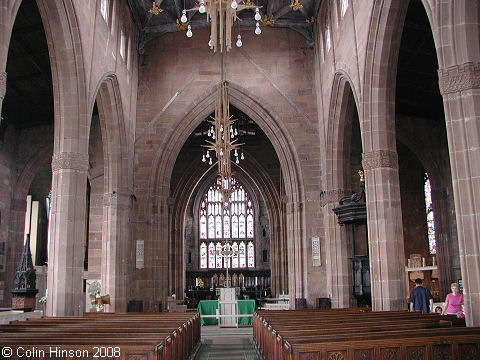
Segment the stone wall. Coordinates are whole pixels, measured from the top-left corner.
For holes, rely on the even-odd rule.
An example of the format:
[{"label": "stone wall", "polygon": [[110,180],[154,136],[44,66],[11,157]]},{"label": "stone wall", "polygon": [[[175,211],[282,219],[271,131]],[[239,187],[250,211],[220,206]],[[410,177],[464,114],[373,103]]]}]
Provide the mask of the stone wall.
[{"label": "stone wall", "polygon": [[[169,194],[170,176],[174,162],[183,144],[196,126],[213,111],[212,94],[221,79],[221,55],[210,52],[207,46],[208,31],[197,31],[192,39],[185,38],[183,33],[165,35],[146,45],[144,66],[140,68],[137,126],[135,181],[138,204],[135,221],[143,225],[135,226],[135,239],[146,239],[147,267],[155,260],[159,275],[168,267],[168,259],[160,253],[167,249],[164,237],[155,230],[168,228],[166,209],[153,207],[151,202]],[[244,45],[241,49],[233,49],[225,57],[225,79],[232,88],[231,103],[253,119],[265,133],[277,153],[283,172],[289,172],[279,152],[281,146],[295,154],[296,173],[287,174],[301,179],[299,185],[288,196],[301,204],[302,222],[308,225],[299,238],[284,239],[297,248],[296,261],[292,256],[292,261],[307,269],[312,263],[302,259],[310,250],[306,240],[321,230],[316,220],[319,212],[319,178],[320,172],[318,160],[315,95],[312,73],[313,51],[305,47],[304,39],[291,30],[265,28],[260,37],[241,32]],[[278,129],[274,134],[249,104],[257,103],[272,116]],[[136,288],[145,298],[156,292],[142,275],[138,273]],[[308,292],[306,277],[307,271],[296,274],[300,287],[292,285],[292,292],[298,291],[301,298]],[[279,169],[273,169],[271,182],[278,184]],[[173,138],[178,143],[174,149],[167,148],[167,143]],[[310,283],[321,282],[323,277],[317,272]],[[167,172],[157,173],[157,167],[163,167]],[[166,279],[157,278],[158,284],[162,284]],[[157,297],[161,298],[163,292],[157,291]],[[245,97],[232,95],[236,91]],[[275,137],[283,139],[282,146]],[[256,161],[264,161],[260,156]]]}]

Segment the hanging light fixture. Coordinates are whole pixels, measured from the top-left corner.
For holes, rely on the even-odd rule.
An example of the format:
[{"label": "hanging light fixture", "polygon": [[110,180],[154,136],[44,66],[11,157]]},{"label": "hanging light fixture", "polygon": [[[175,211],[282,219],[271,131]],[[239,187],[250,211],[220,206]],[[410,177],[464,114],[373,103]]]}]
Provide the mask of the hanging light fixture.
[{"label": "hanging light fixture", "polygon": [[[219,86],[217,90],[217,98],[215,104],[215,113],[214,117],[207,121],[212,125],[208,132],[213,141],[207,140],[207,145],[201,145],[207,149],[202,156],[202,161],[206,161],[208,157],[210,166],[212,159],[210,155],[210,151],[214,152],[217,159],[218,169],[218,173],[222,181],[221,192],[224,204],[227,207],[232,192],[231,179],[232,175],[231,166],[231,157],[232,151],[235,158],[235,162],[239,164],[239,153],[240,147],[244,143],[238,143],[238,138],[235,138],[236,129],[233,129],[233,125],[236,121],[230,116],[229,109],[228,92],[225,80]],[[244,158],[242,150],[240,158],[242,161]]]},{"label": "hanging light fixture", "polygon": [[[254,18],[256,22],[255,34],[259,35],[261,33],[259,21],[262,19],[259,10],[262,7],[253,4],[249,1],[237,2],[237,0],[200,0],[197,6],[187,10],[185,8],[182,12],[181,20],[183,23],[187,22],[186,11],[197,11],[202,14],[206,12],[207,22],[211,22],[211,31],[210,38],[208,45],[215,53],[218,49],[218,45],[220,45],[220,52],[223,52],[225,47],[227,51],[231,50],[232,44],[232,29],[233,23],[237,20],[241,20],[236,13],[246,9],[255,9],[255,13]],[[241,38],[239,34],[236,44],[238,47],[242,46]],[[191,28],[189,33],[186,34],[191,36]]]}]

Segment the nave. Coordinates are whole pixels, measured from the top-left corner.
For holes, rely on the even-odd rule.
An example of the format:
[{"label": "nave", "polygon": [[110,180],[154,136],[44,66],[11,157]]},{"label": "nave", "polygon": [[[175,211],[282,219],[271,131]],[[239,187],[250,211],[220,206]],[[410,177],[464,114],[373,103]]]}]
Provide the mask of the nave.
[{"label": "nave", "polygon": [[195,355],[194,360],[220,360],[224,359],[237,360],[261,360],[262,358],[255,349],[253,342],[253,331],[252,327],[226,328],[220,328],[216,326],[203,326],[201,329],[201,344],[198,351]]}]

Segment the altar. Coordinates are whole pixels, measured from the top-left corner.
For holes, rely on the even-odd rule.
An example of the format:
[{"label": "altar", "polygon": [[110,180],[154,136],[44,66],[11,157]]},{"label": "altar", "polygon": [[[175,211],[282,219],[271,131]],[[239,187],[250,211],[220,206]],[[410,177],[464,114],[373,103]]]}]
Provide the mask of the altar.
[{"label": "altar", "polygon": [[[201,325],[218,325],[218,320],[214,317],[202,317],[202,315],[215,315],[218,308],[218,300],[203,300],[200,301],[197,309],[201,317]],[[237,300],[236,303],[237,315],[252,315],[256,308],[255,300]],[[253,317],[238,317],[237,324],[240,325],[252,325]]]}]

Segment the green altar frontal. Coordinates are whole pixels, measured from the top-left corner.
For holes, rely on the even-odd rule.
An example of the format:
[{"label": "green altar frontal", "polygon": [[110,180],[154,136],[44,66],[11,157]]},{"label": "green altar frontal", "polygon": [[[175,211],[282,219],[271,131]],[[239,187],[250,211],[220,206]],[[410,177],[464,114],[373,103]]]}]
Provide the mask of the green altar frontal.
[{"label": "green altar frontal", "polygon": [[[199,302],[198,311],[201,316],[201,325],[218,325],[218,320],[214,318],[203,318],[202,315],[216,315],[216,311],[218,308],[218,300],[203,300]],[[254,300],[237,300],[237,308],[238,314],[246,314],[251,315],[256,309],[256,305]],[[238,325],[252,325],[253,317],[238,317]]]}]

